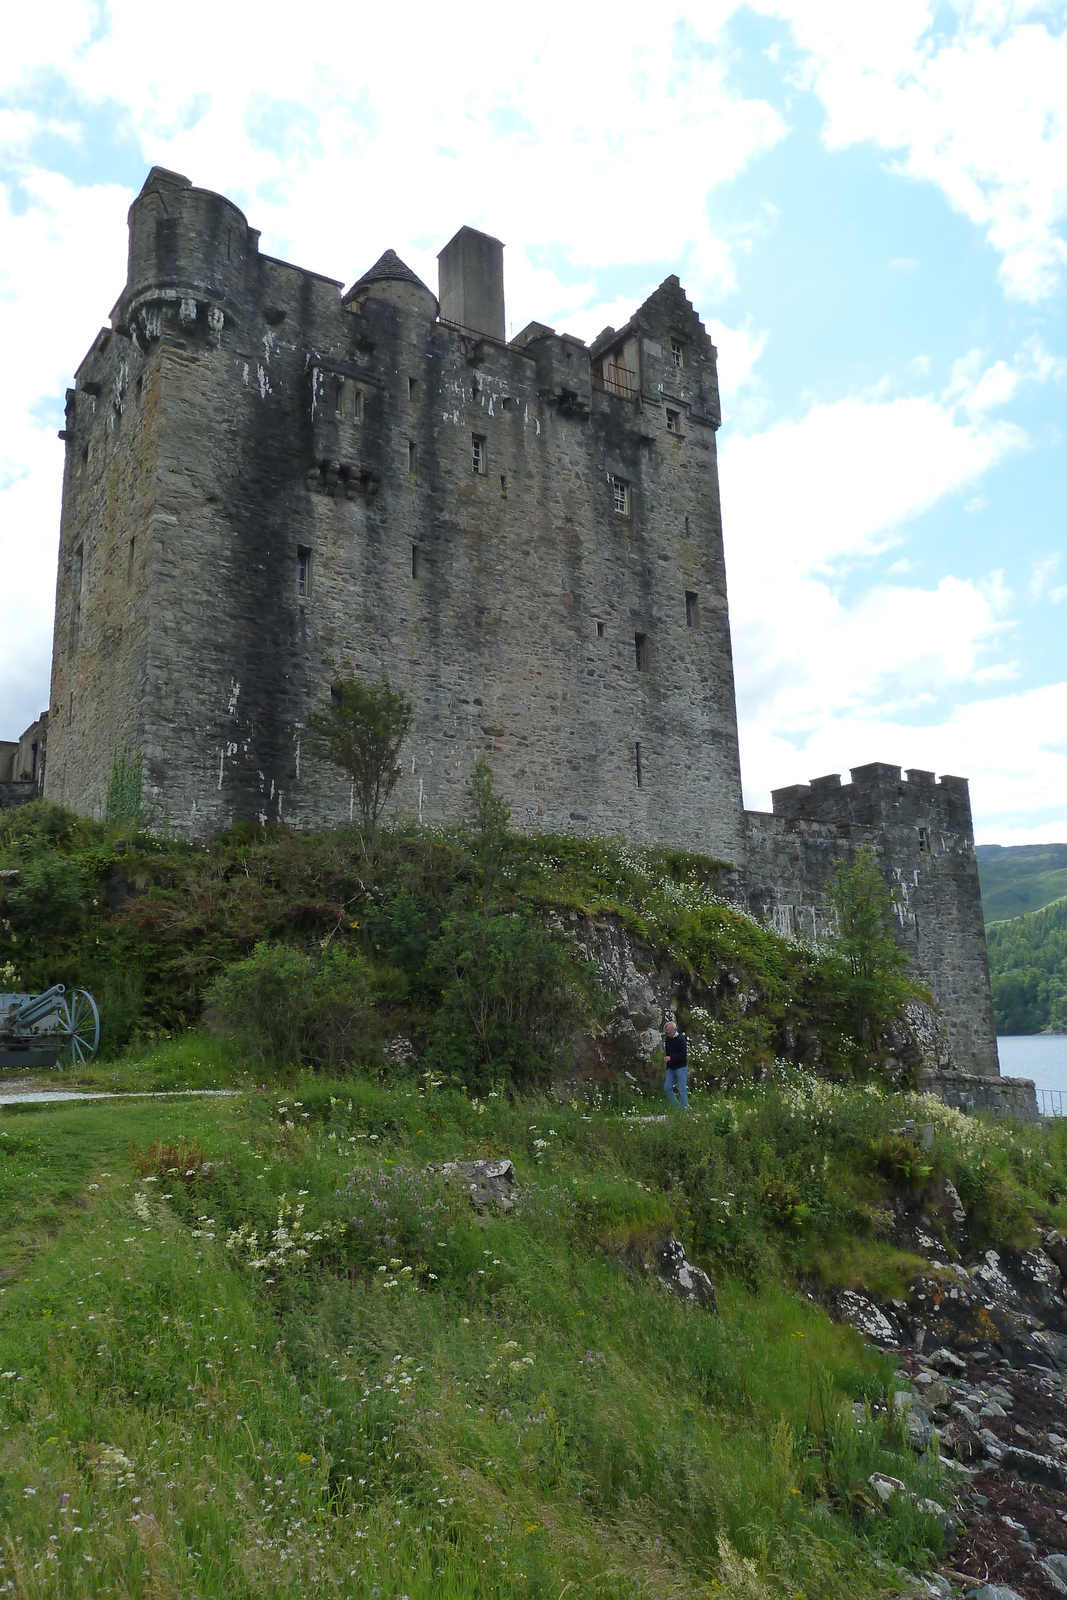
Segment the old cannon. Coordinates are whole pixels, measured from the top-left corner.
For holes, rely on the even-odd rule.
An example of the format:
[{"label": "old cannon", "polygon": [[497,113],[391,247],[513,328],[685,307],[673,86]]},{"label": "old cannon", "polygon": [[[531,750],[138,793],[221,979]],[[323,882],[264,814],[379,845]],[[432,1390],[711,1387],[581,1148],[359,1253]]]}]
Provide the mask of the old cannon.
[{"label": "old cannon", "polygon": [[0,993],[0,1068],[14,1067],[27,1069],[55,1066],[60,1060],[65,1067],[76,1068],[89,1061],[98,1048],[100,1031],[99,1013],[94,997],[85,990],[75,989],[68,995],[63,985],[59,984],[40,994]]}]

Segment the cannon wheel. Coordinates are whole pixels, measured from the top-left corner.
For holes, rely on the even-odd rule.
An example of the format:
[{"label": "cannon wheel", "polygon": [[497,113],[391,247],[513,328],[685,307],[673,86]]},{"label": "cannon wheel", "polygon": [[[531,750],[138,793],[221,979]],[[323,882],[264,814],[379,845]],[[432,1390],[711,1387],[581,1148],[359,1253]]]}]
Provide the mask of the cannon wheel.
[{"label": "cannon wheel", "polygon": [[62,1064],[73,1070],[87,1063],[96,1052],[99,1044],[100,1024],[98,1007],[92,995],[83,990],[75,990],[60,1002],[61,1032],[64,1040],[61,1053]]}]

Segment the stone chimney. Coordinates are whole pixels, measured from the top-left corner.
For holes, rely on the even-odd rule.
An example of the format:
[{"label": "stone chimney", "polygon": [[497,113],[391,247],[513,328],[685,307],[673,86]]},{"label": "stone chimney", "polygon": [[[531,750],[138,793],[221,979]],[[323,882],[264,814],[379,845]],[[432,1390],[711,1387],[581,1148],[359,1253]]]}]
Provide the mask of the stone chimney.
[{"label": "stone chimney", "polygon": [[439,254],[439,294],[441,319],[500,342],[505,343],[505,322],[503,276],[503,245],[499,240],[464,225]]}]

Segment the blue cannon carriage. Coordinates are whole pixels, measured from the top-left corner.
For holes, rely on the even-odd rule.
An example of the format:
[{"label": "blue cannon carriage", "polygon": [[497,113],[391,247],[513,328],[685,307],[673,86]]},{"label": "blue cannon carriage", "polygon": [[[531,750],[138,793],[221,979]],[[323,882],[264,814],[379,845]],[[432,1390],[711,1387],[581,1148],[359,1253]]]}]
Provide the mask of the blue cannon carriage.
[{"label": "blue cannon carriage", "polygon": [[87,1063],[98,1049],[100,1030],[99,1011],[93,996],[84,990],[75,989],[68,992],[60,983],[40,994],[0,993],[0,1068],[33,1069],[57,1065],[74,1069]]}]

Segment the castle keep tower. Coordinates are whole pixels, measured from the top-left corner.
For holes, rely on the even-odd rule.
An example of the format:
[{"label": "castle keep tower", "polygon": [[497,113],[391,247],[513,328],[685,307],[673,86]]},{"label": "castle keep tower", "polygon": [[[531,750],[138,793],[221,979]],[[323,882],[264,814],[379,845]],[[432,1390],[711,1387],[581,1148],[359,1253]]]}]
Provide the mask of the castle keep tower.
[{"label": "castle keep tower", "polygon": [[306,713],[326,696],[332,669],[388,679],[411,694],[416,714],[396,801],[427,820],[457,815],[473,761],[485,752],[521,826],[607,830],[689,845],[739,862],[744,832],[715,448],[719,413],[715,350],[676,278],[668,278],[619,333],[608,329],[592,347],[535,322],[506,344],[501,243],[465,227],[440,254],[441,303],[391,251],[351,287],[260,254],[257,233],[232,203],[155,168],[130,211],[128,284],[69,390],[47,792],[82,811],[101,813],[116,752],[142,759],[145,798],[178,830],[199,837],[239,817],[320,826],[349,818],[348,783],[300,751]]},{"label": "castle keep tower", "polygon": [[621,330],[607,329],[590,345],[535,322],[506,342],[502,243],[465,226],[439,254],[440,300],[389,250],[351,287],[261,254],[257,234],[233,203],[156,167],[130,210],[128,283],[67,393],[66,450],[45,794],[84,813],[103,814],[114,759],[140,764],[144,799],[163,822],[195,839],[238,819],[330,826],[352,815],[347,780],[301,751],[306,720],[338,672],[391,679],[415,704],[396,804],[428,822],[458,816],[473,762],[486,753],[519,827],[615,833],[689,847],[734,864],[738,900],[784,933],[819,939],[827,933],[826,888],[836,862],[868,843],[901,893],[901,938],[934,996],[955,1065],[991,1077],[998,1066],[966,781],[876,765],[775,793],[773,815],[743,812],[716,456],[719,405],[715,349],[675,276],[667,278]]}]

